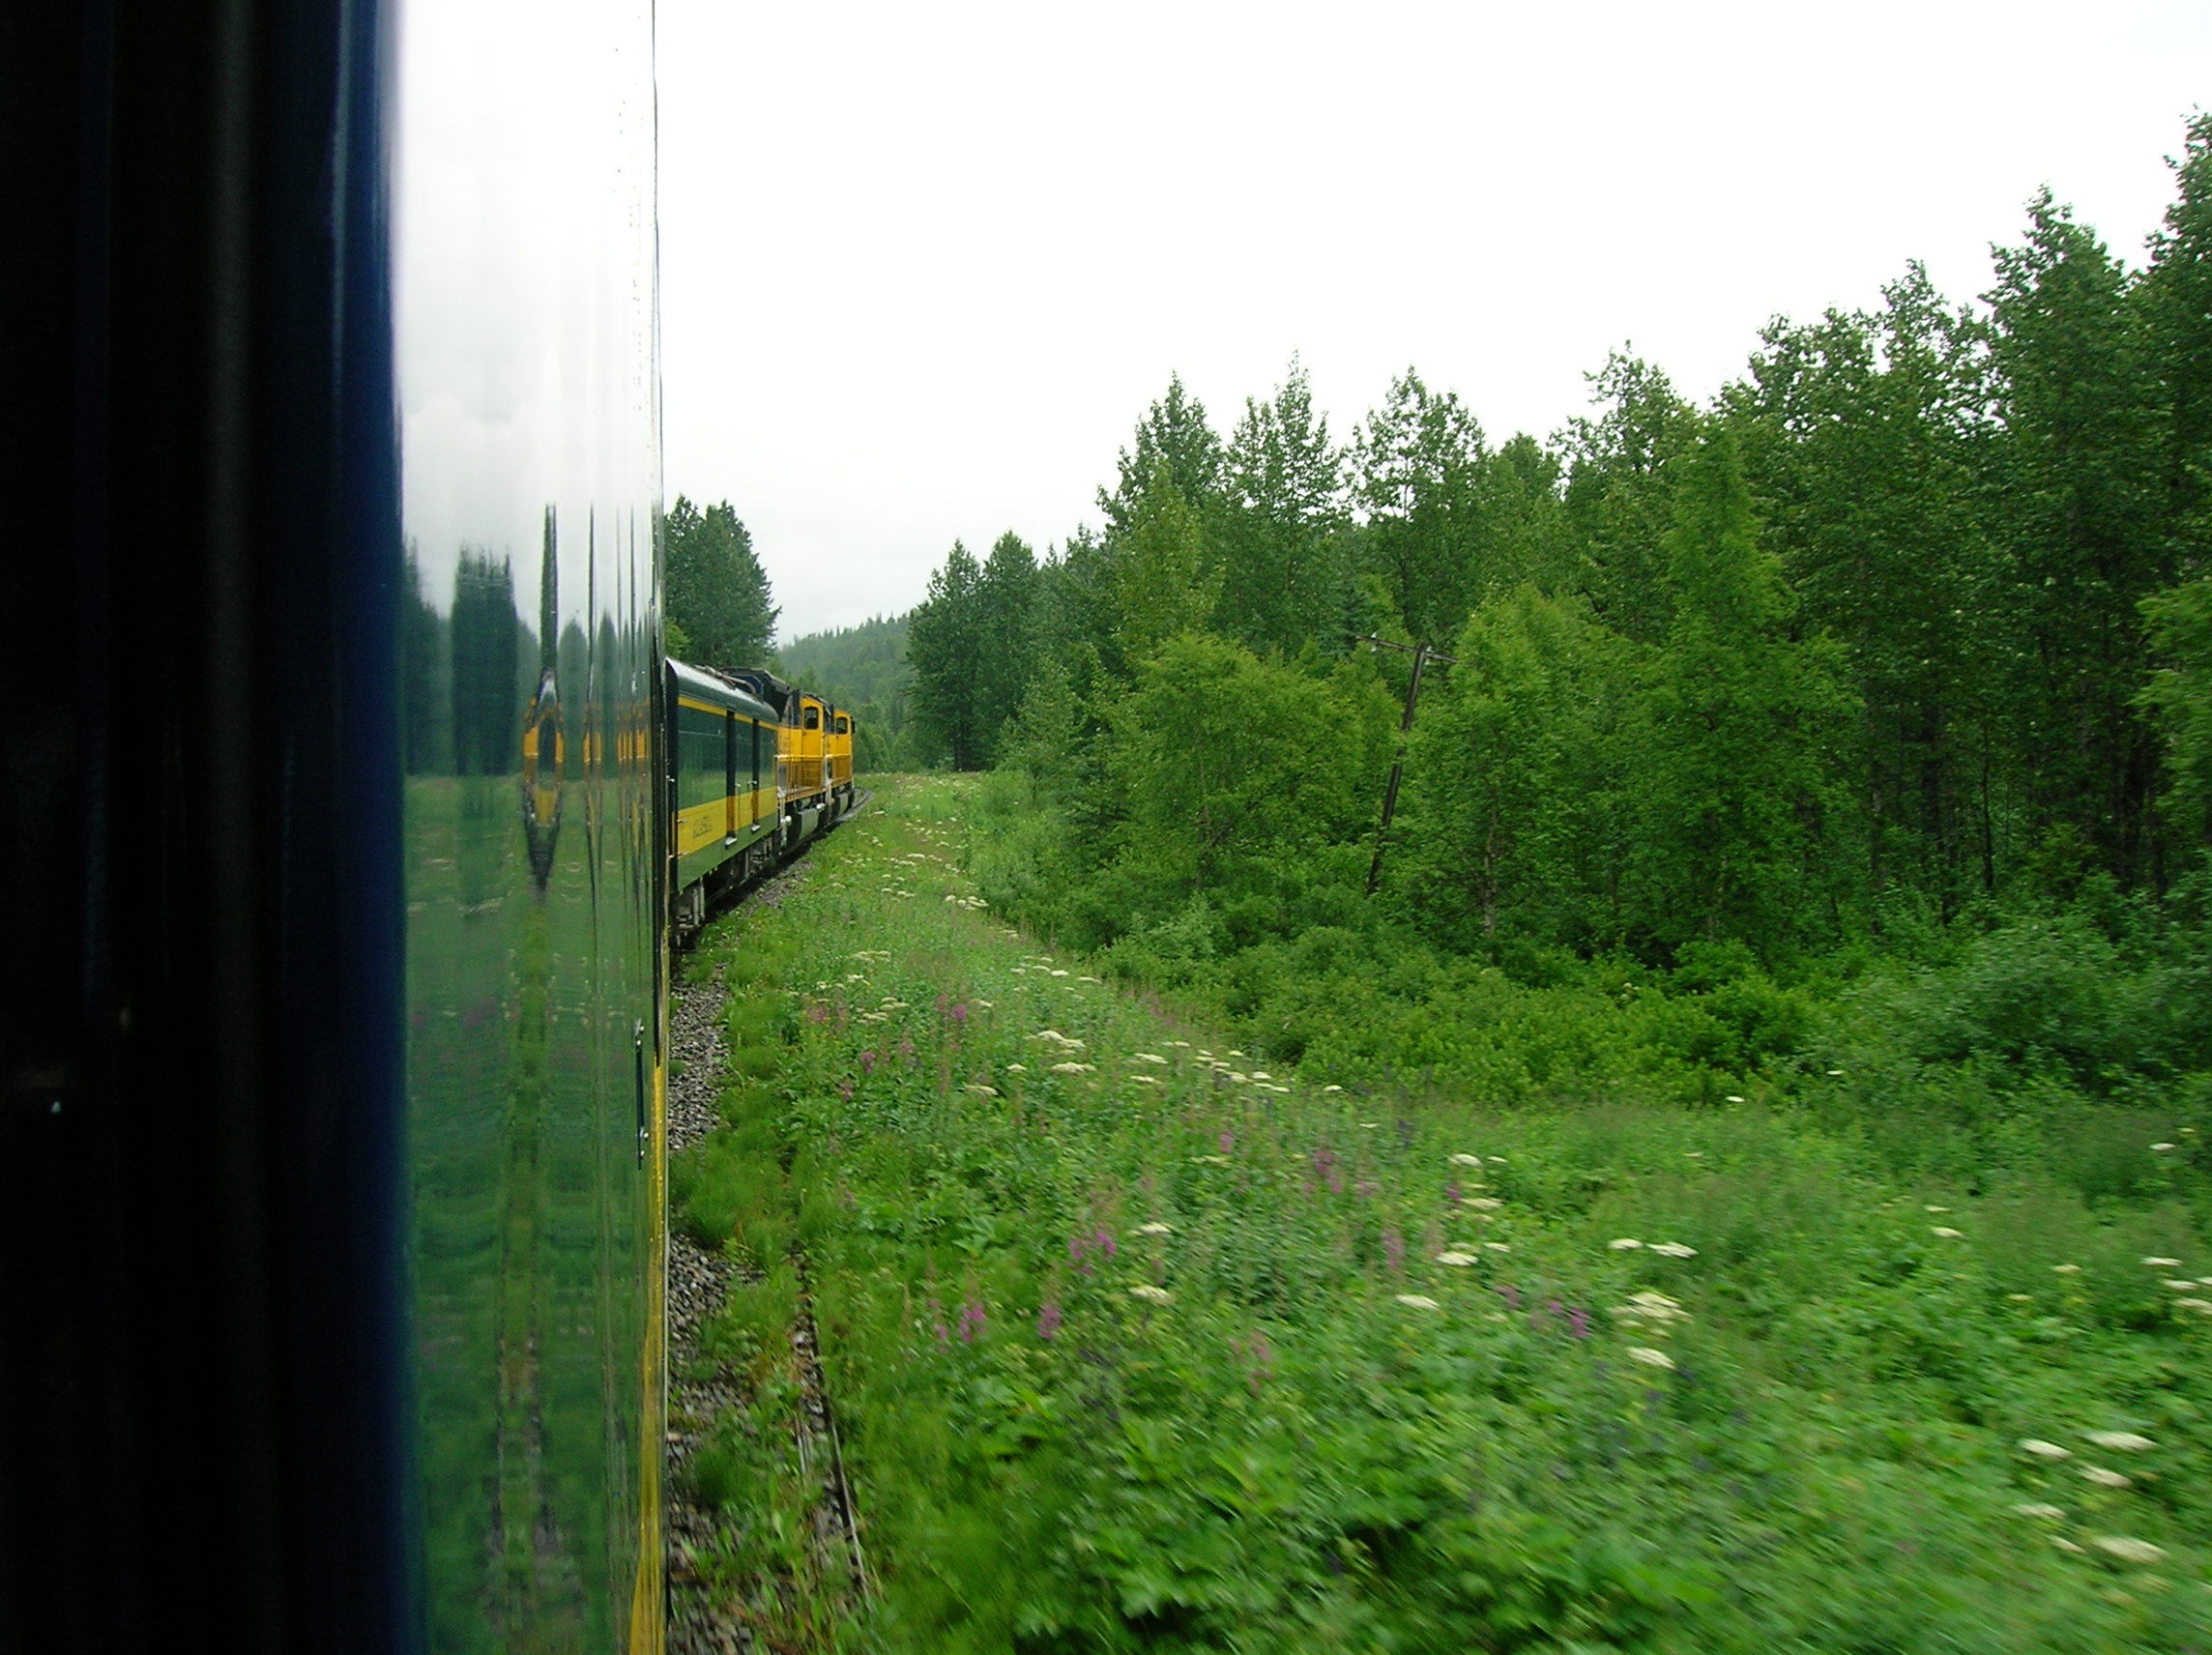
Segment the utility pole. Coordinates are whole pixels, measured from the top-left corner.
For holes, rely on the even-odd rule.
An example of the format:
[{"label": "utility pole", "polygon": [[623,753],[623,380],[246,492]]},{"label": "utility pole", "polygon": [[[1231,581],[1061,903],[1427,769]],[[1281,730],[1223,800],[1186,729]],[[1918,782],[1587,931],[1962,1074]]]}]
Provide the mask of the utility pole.
[{"label": "utility pole", "polygon": [[1356,639],[1373,647],[1395,650],[1414,656],[1405,701],[1400,733],[1387,781],[1377,839],[1365,889],[1370,896],[1378,889],[1388,831],[1393,818],[1401,782],[1406,744],[1412,723],[1424,667],[1429,660],[1456,666],[1456,660],[1431,649],[1426,643],[1412,647],[1374,635],[1361,635]]}]

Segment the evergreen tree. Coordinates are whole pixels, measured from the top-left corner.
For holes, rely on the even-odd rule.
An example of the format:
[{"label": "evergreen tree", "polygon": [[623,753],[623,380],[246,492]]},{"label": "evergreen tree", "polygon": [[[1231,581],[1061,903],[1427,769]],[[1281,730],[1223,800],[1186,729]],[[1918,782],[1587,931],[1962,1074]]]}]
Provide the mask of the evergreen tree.
[{"label": "evergreen tree", "polygon": [[1212,612],[1218,595],[1219,572],[1208,564],[1198,517],[1163,461],[1155,469],[1150,485],[1135,501],[1125,528],[1113,536],[1107,580],[1112,619],[1109,642],[1125,671],[1178,632],[1203,626]]},{"label": "evergreen tree", "polygon": [[699,663],[731,671],[759,666],[771,660],[771,647],[779,612],[746,529],[727,501],[701,509],[680,495],[664,521],[665,611]]},{"label": "evergreen tree", "polygon": [[976,662],[978,733],[989,758],[996,759],[1004,725],[1017,713],[1035,665],[1035,606],[1040,577],[1033,553],[1025,541],[1009,531],[999,537],[979,574],[977,599],[980,653]]},{"label": "evergreen tree", "polygon": [[972,554],[956,539],[944,566],[932,575],[924,601],[911,614],[907,647],[915,677],[914,719],[931,747],[958,769],[979,769],[986,757],[979,693],[979,657],[984,635],[981,596],[982,571]]},{"label": "evergreen tree", "polygon": [[2200,112],[2189,123],[2183,154],[2172,161],[2178,192],[2151,245],[2151,261],[2140,287],[2149,365],[2156,378],[2163,451],[2159,461],[2160,507],[2169,561],[2182,571],[2197,575],[2212,566],[2212,112]]}]

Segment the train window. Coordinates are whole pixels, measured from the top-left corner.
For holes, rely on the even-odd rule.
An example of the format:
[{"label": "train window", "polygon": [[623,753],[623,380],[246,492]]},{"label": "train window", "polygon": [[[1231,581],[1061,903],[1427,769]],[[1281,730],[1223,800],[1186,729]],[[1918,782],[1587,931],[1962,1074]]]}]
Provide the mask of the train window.
[{"label": "train window", "polygon": [[850,734],[850,721],[848,716],[840,714],[835,718],[834,733],[840,735]]},{"label": "train window", "polygon": [[803,717],[803,729],[814,730],[820,727],[820,708],[809,706],[804,709]]},{"label": "train window", "polygon": [[762,726],[757,720],[750,723],[751,781],[753,788],[757,790],[761,784],[761,768]]},{"label": "train window", "polygon": [[739,758],[738,721],[734,713],[725,713],[724,755],[725,794],[735,794],[738,790],[738,778],[741,768]]}]

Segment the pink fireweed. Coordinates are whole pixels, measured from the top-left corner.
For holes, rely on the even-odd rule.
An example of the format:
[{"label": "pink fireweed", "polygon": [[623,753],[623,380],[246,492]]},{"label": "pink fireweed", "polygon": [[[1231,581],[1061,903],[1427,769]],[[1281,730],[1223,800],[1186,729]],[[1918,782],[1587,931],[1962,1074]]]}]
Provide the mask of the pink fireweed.
[{"label": "pink fireweed", "polygon": [[985,1309],[977,1299],[970,1298],[963,1302],[960,1317],[960,1337],[963,1343],[973,1343],[975,1337],[985,1329],[987,1321]]},{"label": "pink fireweed", "polygon": [[1048,1300],[1041,1307],[1037,1319],[1036,1329],[1039,1339],[1048,1342],[1053,1339],[1062,1322],[1063,1318],[1061,1306],[1055,1301]]}]

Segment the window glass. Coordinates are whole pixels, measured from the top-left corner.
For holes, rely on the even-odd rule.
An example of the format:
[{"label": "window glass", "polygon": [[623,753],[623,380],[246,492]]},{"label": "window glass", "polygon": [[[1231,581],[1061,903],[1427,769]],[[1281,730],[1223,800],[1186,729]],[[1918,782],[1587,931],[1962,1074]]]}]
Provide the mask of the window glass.
[{"label": "window glass", "polygon": [[818,729],[820,722],[820,708],[809,706],[804,709],[803,727],[809,730]]}]

